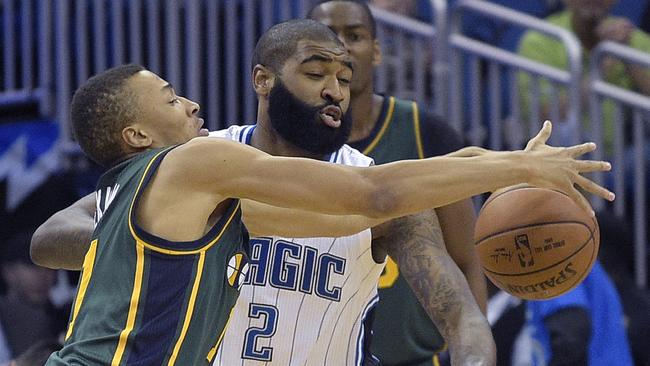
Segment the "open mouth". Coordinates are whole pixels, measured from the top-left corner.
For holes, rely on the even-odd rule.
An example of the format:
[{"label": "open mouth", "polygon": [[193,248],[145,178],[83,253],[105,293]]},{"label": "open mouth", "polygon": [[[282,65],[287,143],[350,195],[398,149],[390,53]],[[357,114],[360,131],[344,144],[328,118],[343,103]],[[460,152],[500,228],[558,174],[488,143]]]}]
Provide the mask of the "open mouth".
[{"label": "open mouth", "polygon": [[209,130],[205,128],[202,128],[204,121],[202,118],[198,118],[198,127],[197,125],[198,131],[198,136],[208,136],[209,134]]},{"label": "open mouth", "polygon": [[341,120],[342,112],[340,108],[336,106],[331,105],[324,108],[319,111],[319,115],[322,121],[328,126],[334,128],[338,128],[341,124]]}]

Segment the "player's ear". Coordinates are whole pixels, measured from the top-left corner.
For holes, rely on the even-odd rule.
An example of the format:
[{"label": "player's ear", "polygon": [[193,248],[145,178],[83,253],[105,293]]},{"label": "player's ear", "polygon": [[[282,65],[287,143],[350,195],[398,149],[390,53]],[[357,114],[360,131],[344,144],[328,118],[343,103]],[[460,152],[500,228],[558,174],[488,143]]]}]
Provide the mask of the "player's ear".
[{"label": "player's ear", "polygon": [[379,40],[375,38],[373,44],[373,66],[377,66],[381,64],[382,60],[382,54],[380,45]]},{"label": "player's ear", "polygon": [[121,136],[124,142],[129,146],[136,149],[149,148],[153,143],[152,137],[143,129],[137,124],[133,124],[125,127],[121,132]]},{"label": "player's ear", "polygon": [[262,96],[267,97],[274,84],[275,74],[267,67],[259,64],[254,67],[252,76],[253,82],[253,86],[258,96]]}]

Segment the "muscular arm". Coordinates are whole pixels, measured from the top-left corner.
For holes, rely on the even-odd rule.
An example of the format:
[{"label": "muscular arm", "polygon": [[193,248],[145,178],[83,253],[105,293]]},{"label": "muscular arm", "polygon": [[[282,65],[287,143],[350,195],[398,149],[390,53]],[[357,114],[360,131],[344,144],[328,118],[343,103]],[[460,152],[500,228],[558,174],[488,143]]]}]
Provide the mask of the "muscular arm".
[{"label": "muscular arm", "polygon": [[483,314],[486,314],[487,298],[487,289],[485,279],[474,247],[473,236],[473,229],[475,225],[475,213],[472,201],[468,199],[438,208],[436,211],[440,224],[444,238],[444,242],[448,253],[463,273],[473,295]]},{"label": "muscular arm", "polygon": [[[56,213],[40,226],[33,235],[30,249],[32,261],[36,264],[45,267],[55,269],[80,270],[93,233],[93,217],[95,210],[95,197],[94,193],[79,200],[69,207]],[[273,235],[293,237],[306,237],[325,236],[330,237],[351,235],[378,224],[384,221],[357,215],[329,215],[300,210],[287,209],[263,204],[248,200],[242,200],[242,210],[244,222],[253,236],[269,236]]]},{"label": "muscular arm", "polygon": [[392,230],[384,236],[374,239],[373,245],[383,247],[397,263],[402,274],[413,290],[416,296],[449,345],[453,365],[495,365],[496,351],[489,325],[478,307],[462,274],[445,249],[441,232],[438,225],[436,215],[430,210],[418,214],[396,219],[392,223]]},{"label": "muscular arm", "polygon": [[31,260],[38,265],[54,269],[80,270],[82,266],[84,257],[90,243],[94,225],[93,218],[95,211],[95,194],[93,193],[82,198],[69,207],[56,213],[51,217],[36,230],[32,238],[30,250]]},{"label": "muscular arm", "polygon": [[612,199],[609,192],[579,174],[583,172],[608,169],[608,164],[600,162],[580,161],[575,158],[596,148],[590,143],[567,149],[547,147],[544,143],[550,135],[551,126],[548,122],[537,137],[538,150],[510,152],[488,152],[472,157],[441,157],[392,163],[366,168],[351,167],[298,158],[274,157],[242,144],[221,139],[197,138],[169,153],[157,173],[156,181],[161,181],[165,193],[176,190],[179,197],[186,197],[189,191],[219,202],[229,197],[246,198],[280,207],[301,209],[329,214],[357,214],[373,218],[387,219],[441,206],[485,192],[523,182],[564,192],[586,209],[590,209],[589,203],[573,185],[578,184],[590,192]]},{"label": "muscular arm", "polygon": [[373,219],[359,215],[331,215],[302,210],[282,208],[248,200],[242,200],[242,214],[243,220],[252,236],[310,237],[335,237],[352,235],[384,222],[380,219]]}]

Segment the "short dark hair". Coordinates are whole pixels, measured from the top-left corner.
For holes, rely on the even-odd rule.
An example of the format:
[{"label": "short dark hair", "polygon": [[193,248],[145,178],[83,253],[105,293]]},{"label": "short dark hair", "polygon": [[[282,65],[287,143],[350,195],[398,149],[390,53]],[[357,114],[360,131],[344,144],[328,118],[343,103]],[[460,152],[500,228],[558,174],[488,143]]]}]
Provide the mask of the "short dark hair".
[{"label": "short dark hair", "polygon": [[121,139],[121,131],[127,124],[135,119],[137,111],[136,104],[136,96],[124,86],[126,81],[136,73],[145,70],[141,65],[128,64],[111,68],[92,77],[76,90],[71,103],[70,116],[74,136],[84,152],[93,160],[104,167],[109,167],[123,159],[125,152],[123,143]]},{"label": "short dark hair", "polygon": [[290,58],[295,52],[299,41],[304,40],[310,40],[320,42],[332,42],[339,46],[344,47],[343,43],[339,40],[335,33],[326,26],[316,21],[308,19],[294,19],[274,25],[263,34],[258,41],[253,54],[252,61],[252,68],[259,64],[271,68],[274,72],[279,72],[288,58]]},{"label": "short dark hair", "polygon": [[313,13],[320,5],[331,2],[346,2],[353,3],[361,7],[365,13],[369,23],[371,35],[373,39],[376,38],[377,30],[376,20],[373,15],[371,10],[366,1],[362,0],[322,0],[310,9],[306,17],[310,19],[314,19]]}]

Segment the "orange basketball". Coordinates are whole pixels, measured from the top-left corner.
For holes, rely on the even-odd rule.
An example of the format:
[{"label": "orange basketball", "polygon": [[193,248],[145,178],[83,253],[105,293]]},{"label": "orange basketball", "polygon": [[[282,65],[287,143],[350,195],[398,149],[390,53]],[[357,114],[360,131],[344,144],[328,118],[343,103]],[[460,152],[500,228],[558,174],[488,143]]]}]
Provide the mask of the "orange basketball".
[{"label": "orange basketball", "polygon": [[513,295],[525,299],[538,300],[556,297],[574,288],[587,276],[596,259],[599,247],[599,228],[596,220],[564,194],[556,191],[525,186],[515,186],[493,193],[482,207],[477,220],[474,236],[477,251],[485,274],[496,286]]}]

